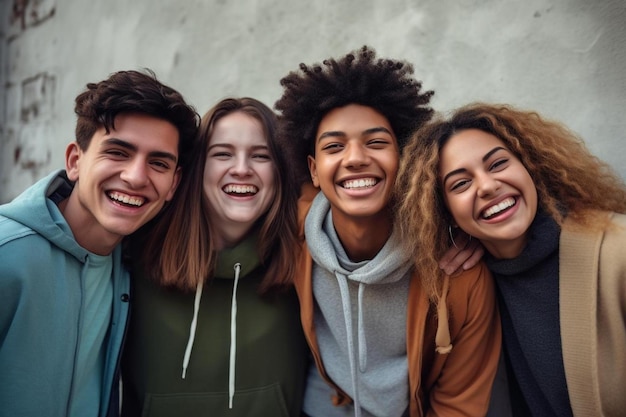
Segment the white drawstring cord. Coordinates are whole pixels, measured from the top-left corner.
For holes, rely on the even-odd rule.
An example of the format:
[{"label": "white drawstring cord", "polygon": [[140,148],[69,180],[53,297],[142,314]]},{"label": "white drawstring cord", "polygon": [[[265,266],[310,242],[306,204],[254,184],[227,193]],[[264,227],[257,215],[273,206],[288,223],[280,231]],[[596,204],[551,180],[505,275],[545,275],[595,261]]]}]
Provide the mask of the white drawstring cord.
[{"label": "white drawstring cord", "polygon": [[236,349],[236,324],[237,306],[236,295],[241,267],[241,263],[237,263],[234,265],[235,275],[231,305],[231,341],[230,350],[229,373],[229,409],[233,409],[233,401],[235,390],[235,371]]},{"label": "white drawstring cord", "polygon": [[198,283],[196,290],[194,302],[194,311],[192,321],[190,327],[190,332],[188,342],[185,351],[183,363],[182,375],[182,379],[185,379],[186,375],[186,371],[188,366],[193,345],[195,337],[199,307],[202,294],[203,287],[203,283],[202,281]]}]

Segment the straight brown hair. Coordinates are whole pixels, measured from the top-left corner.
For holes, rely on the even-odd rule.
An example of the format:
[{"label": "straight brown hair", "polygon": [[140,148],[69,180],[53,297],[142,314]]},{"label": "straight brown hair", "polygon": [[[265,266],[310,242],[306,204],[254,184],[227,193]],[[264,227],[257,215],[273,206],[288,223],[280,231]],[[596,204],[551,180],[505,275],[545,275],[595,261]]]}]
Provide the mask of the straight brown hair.
[{"label": "straight brown hair", "polygon": [[298,247],[297,232],[296,188],[293,183],[293,176],[288,173],[285,157],[276,142],[276,116],[270,108],[255,98],[224,98],[202,117],[197,143],[190,169],[183,178],[179,189],[170,205],[154,220],[142,229],[133,240],[134,252],[141,268],[162,285],[186,291],[194,291],[199,282],[212,279],[218,253],[213,238],[209,218],[208,201],[203,189],[203,176],[208,144],[217,121],[233,112],[242,112],[261,122],[273,163],[276,182],[276,195],[268,210],[251,230],[258,230],[259,235],[258,248],[259,257],[266,270],[264,278],[259,288],[261,295],[273,290],[284,289],[292,284],[295,272],[294,261]]}]

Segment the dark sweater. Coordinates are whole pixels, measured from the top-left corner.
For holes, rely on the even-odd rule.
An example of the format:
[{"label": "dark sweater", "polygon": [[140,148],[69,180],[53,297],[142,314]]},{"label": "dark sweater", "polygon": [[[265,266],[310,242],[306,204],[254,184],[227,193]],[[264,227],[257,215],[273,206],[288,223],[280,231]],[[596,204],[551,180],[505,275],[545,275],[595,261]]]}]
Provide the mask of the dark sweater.
[{"label": "dark sweater", "polygon": [[494,276],[497,286],[501,312],[504,346],[509,372],[513,408],[514,414],[522,416],[572,416],[565,377],[560,336],[559,311],[559,246],[560,228],[553,219],[539,212],[530,228],[530,234],[528,242],[522,253],[514,259],[496,259],[488,255],[484,258]]}]

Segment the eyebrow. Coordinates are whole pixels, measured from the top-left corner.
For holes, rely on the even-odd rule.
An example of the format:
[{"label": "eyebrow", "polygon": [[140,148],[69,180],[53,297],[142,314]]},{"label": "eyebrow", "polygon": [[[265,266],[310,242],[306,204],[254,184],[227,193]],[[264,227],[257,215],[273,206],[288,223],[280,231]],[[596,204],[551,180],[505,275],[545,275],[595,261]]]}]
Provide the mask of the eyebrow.
[{"label": "eyebrow", "polygon": [[[487,160],[495,153],[500,150],[506,150],[507,149],[499,146],[494,148],[488,152],[482,157],[482,161],[483,163]],[[444,184],[450,176],[468,171],[464,168],[460,168],[455,170],[454,170],[445,175],[442,182]]]},{"label": "eyebrow", "polygon": [[[232,144],[228,143],[216,143],[209,146],[208,145],[207,151],[209,151],[213,149],[218,147],[223,148],[233,149],[236,147]],[[261,149],[270,151],[270,149],[269,145],[265,144],[259,144],[257,145],[253,145],[249,147],[253,150]]]},{"label": "eyebrow", "polygon": [[[138,151],[138,147],[128,142],[118,138],[108,138],[102,143],[109,145],[113,145],[121,147],[126,149],[130,151],[136,152]],[[176,163],[178,159],[176,155],[168,152],[158,151],[153,151],[148,154],[151,157],[163,158],[168,159]]]},{"label": "eyebrow", "polygon": [[[387,134],[392,135],[391,131],[385,127],[379,126],[380,127],[375,127],[364,130],[361,134],[363,136],[382,132]],[[320,141],[325,138],[330,137],[345,137],[347,133],[340,131],[328,131],[321,134],[317,140]]]}]

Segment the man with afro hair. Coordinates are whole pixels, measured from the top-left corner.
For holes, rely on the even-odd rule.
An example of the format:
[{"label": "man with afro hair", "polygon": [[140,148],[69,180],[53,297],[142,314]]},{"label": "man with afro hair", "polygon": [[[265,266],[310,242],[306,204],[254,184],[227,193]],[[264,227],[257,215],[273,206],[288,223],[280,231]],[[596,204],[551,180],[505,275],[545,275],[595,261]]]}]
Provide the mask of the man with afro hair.
[{"label": "man with afro hair", "polygon": [[373,48],[365,46],[338,59],[330,58],[320,64],[304,65],[282,79],[283,96],[274,104],[279,113],[282,141],[303,184],[299,207],[300,230],[305,243],[297,259],[296,287],[301,305],[301,321],[315,361],[309,372],[303,410],[304,414],[313,417],[354,416],[485,416],[499,356],[501,338],[492,279],[484,265],[476,262],[483,253],[471,244],[465,249],[450,248],[448,268],[465,270],[453,278],[429,286],[412,267],[411,255],[402,245],[399,232],[394,226],[393,195],[401,150],[414,130],[429,120],[433,112],[428,104],[433,92],[421,92],[421,82],[413,79],[413,66],[405,61],[377,58]]}]

